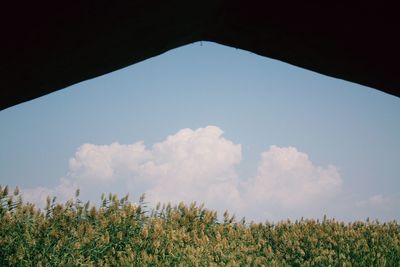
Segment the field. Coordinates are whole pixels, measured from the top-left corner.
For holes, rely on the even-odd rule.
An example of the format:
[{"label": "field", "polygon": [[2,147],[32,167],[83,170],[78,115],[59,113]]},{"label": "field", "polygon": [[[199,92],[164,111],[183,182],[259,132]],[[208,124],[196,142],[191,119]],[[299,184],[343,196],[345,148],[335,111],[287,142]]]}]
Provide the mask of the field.
[{"label": "field", "polygon": [[48,198],[47,207],[42,211],[30,204],[23,202],[17,188],[14,192],[9,192],[8,187],[0,187],[0,266],[400,266],[400,225],[397,221],[382,223],[372,221],[345,223],[330,219],[317,220],[305,219],[275,223],[248,223],[244,219],[237,221],[226,212],[223,221],[218,221],[216,213],[194,203],[187,205],[182,203],[174,207],[168,204],[160,205],[149,211],[142,196],[137,204],[130,203],[127,197],[119,199],[114,195],[102,196],[102,205],[97,208],[79,200],[79,191],[73,200],[60,204],[53,199]]}]

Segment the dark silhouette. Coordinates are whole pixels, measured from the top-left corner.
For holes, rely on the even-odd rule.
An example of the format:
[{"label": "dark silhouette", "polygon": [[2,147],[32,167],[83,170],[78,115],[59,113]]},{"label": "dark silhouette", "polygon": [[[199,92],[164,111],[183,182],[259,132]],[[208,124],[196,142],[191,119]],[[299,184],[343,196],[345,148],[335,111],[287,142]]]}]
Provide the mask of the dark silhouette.
[{"label": "dark silhouette", "polygon": [[257,0],[147,1],[130,0],[126,1],[62,1],[6,1],[1,8],[0,73],[1,77],[0,110],[63,88],[72,84],[116,70],[160,54],[168,50],[196,41],[207,40],[251,51],[260,55],[280,60],[327,75],[369,86],[400,97],[400,77],[399,73],[400,51],[398,9],[388,1],[273,1]]}]

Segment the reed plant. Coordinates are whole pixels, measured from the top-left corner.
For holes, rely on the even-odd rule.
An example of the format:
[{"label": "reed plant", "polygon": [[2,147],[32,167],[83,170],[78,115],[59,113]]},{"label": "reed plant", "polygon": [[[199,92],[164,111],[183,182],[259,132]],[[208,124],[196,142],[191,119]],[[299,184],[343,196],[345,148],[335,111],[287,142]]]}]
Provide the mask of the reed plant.
[{"label": "reed plant", "polygon": [[57,203],[55,198],[48,198],[46,207],[43,211],[31,204],[23,202],[17,187],[11,194],[7,187],[0,187],[0,266],[400,266],[400,225],[396,222],[361,221],[345,223],[325,218],[323,220],[303,219],[296,221],[284,221],[276,223],[248,223],[243,219],[238,221],[226,211],[222,222],[218,220],[217,213],[195,203],[174,205],[168,204],[158,204],[153,210],[147,207],[143,195],[136,204],[129,201],[127,196],[120,199],[115,195],[101,196],[101,206],[94,206],[79,200],[79,190],[74,199],[63,203]]}]

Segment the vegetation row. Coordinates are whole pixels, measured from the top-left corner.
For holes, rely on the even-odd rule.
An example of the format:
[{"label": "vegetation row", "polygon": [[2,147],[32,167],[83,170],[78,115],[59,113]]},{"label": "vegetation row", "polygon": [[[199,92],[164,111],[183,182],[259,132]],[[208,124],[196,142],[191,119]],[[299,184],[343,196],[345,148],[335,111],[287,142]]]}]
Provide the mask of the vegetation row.
[{"label": "vegetation row", "polygon": [[129,202],[127,196],[120,199],[115,195],[102,196],[100,206],[94,206],[79,200],[79,190],[74,199],[62,204],[48,197],[46,209],[40,210],[32,204],[23,202],[17,187],[11,194],[6,187],[0,187],[0,266],[400,266],[400,226],[397,221],[382,223],[370,221],[346,223],[326,218],[322,220],[304,219],[296,221],[284,221],[276,223],[247,223],[244,219],[237,221],[225,211],[224,220],[218,221],[217,213],[194,203],[187,205],[182,203],[174,206],[167,204],[159,205],[154,209],[149,210],[142,196],[137,204]]}]

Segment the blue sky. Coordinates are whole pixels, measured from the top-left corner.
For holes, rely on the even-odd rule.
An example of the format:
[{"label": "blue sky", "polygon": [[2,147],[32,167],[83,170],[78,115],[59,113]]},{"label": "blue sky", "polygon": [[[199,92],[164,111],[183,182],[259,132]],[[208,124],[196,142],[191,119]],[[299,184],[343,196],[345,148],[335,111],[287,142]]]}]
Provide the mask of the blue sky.
[{"label": "blue sky", "polygon": [[400,99],[367,87],[325,76],[244,51],[207,42],[182,47],[107,75],[83,82],[46,96],[0,111],[0,184],[21,187],[27,200],[40,204],[46,194],[57,194],[61,200],[68,198],[73,188],[78,185],[86,198],[96,202],[103,190],[111,190],[121,195],[128,191],[135,201],[140,193],[147,192],[150,201],[199,201],[218,211],[226,209],[256,220],[278,220],[288,218],[329,216],[344,220],[364,219],[368,217],[384,220],[400,219],[400,156]]}]

